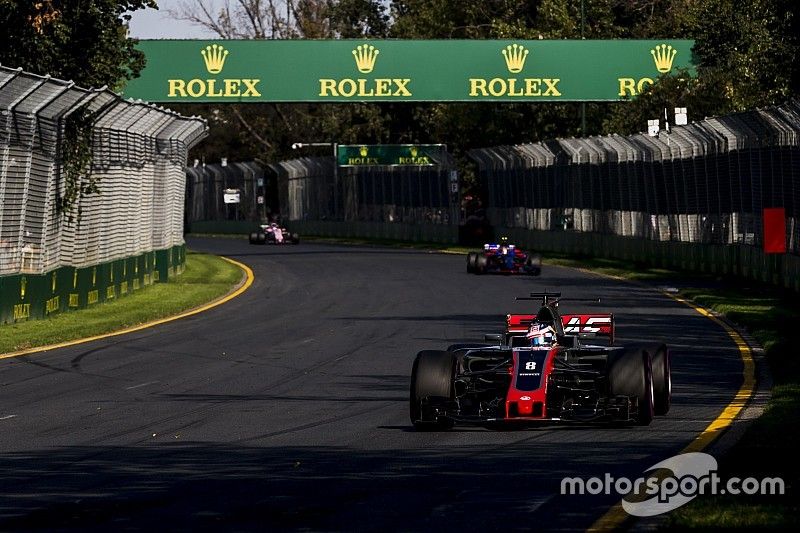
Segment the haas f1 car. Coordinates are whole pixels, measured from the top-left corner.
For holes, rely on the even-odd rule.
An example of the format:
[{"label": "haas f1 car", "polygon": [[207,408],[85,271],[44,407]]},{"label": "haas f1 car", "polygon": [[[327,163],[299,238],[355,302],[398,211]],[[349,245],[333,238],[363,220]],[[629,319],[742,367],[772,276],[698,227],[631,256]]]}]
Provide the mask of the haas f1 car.
[{"label": "haas f1 car", "polygon": [[519,249],[513,244],[508,244],[505,238],[498,244],[485,244],[482,252],[470,252],[467,257],[467,272],[476,274],[493,273],[540,275],[542,262],[539,254],[528,253]]},{"label": "haas f1 car", "polygon": [[[530,299],[542,299],[542,306],[535,315],[508,314],[504,334],[487,335],[485,340],[496,344],[456,344],[443,351],[419,351],[413,364],[410,392],[410,415],[413,425],[419,429],[448,429],[456,423],[490,426],[515,423],[561,422],[628,424],[649,425],[655,415],[667,415],[671,401],[670,353],[665,344],[656,344],[645,348],[625,349],[614,345],[614,318],[612,314],[560,314],[558,308],[560,293],[532,293]],[[606,344],[587,344],[586,339],[606,338]]]},{"label": "haas f1 car", "polygon": [[279,226],[277,223],[261,224],[259,231],[252,232],[249,237],[250,244],[299,244],[300,239],[298,233],[290,233],[286,227]]}]

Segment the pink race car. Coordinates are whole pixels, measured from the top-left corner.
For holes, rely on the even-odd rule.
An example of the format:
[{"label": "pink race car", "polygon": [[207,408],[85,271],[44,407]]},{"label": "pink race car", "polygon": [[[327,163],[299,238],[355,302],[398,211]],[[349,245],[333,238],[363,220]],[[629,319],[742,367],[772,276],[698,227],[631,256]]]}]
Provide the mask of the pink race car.
[{"label": "pink race car", "polygon": [[299,244],[300,240],[298,233],[290,233],[286,227],[280,226],[276,223],[262,224],[259,231],[252,232],[249,237],[250,244]]}]

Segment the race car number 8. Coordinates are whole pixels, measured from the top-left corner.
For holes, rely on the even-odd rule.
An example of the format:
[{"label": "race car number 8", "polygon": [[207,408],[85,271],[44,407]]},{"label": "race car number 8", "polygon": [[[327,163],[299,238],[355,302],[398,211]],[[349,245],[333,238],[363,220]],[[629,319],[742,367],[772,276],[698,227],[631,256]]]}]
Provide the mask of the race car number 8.
[{"label": "race car number 8", "polygon": [[536,365],[538,364],[534,361],[528,361],[527,363],[526,361],[525,369],[528,370],[536,370]]}]

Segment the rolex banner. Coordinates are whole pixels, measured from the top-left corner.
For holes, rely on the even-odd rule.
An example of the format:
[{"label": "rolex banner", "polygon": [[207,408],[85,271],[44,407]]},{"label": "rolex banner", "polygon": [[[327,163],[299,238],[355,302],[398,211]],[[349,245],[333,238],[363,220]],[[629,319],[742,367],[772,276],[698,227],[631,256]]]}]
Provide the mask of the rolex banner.
[{"label": "rolex banner", "polygon": [[684,69],[694,72],[690,40],[449,40],[443,41],[413,40],[245,40],[204,41],[196,40],[143,40],[137,46],[146,54],[147,64],[140,77],[130,82],[124,90],[125,97],[156,102],[226,102],[469,101],[610,101],[635,96],[657,80],[658,76]]},{"label": "rolex banner", "polygon": [[429,166],[438,165],[443,162],[446,149],[444,145],[438,144],[423,144],[419,145],[337,145],[337,161],[339,166],[361,166],[384,165],[396,166],[403,165],[414,165]]}]

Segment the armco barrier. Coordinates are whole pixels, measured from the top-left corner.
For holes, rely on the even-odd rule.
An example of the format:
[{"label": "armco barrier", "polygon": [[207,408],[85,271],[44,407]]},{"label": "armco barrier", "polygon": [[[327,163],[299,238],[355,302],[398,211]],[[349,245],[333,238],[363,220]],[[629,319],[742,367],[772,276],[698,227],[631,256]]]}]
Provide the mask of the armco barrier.
[{"label": "armco barrier", "polygon": [[800,257],[787,254],[765,254],[757,248],[741,245],[721,245],[673,242],[661,242],[610,235],[588,233],[528,230],[520,228],[495,228],[496,234],[505,236],[522,246],[540,252],[551,252],[600,258],[619,259],[652,266],[721,275],[728,275],[751,279],[800,291]]},{"label": "armco barrier", "polygon": [[290,230],[298,232],[302,240],[304,235],[310,235],[326,237],[379,239],[450,244],[458,243],[458,227],[451,225],[360,222],[312,221],[292,221],[287,223]]},{"label": "armco barrier", "polygon": [[85,308],[126,296],[156,282],[162,282],[184,271],[186,252],[184,244],[165,250],[148,252],[135,257],[122,259],[87,267],[62,267],[45,274],[22,274],[0,277],[0,324],[16,322],[47,317],[57,312]]},{"label": "armco barrier", "polygon": [[251,221],[217,220],[203,220],[189,223],[188,228],[188,232],[194,234],[238,234],[244,236],[260,228],[260,222]]}]

